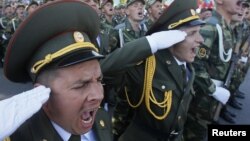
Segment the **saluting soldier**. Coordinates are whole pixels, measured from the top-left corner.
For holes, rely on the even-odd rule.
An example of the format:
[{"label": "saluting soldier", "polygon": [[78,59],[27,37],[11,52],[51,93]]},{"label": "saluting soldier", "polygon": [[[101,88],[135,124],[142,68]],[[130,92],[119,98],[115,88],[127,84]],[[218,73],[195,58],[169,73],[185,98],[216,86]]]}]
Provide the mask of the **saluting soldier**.
[{"label": "saluting soldier", "polygon": [[[97,53],[96,44],[96,37],[98,34],[99,21],[97,15],[93,9],[87,6],[83,2],[72,0],[68,1],[57,1],[46,4],[35,11],[18,29],[11,40],[6,58],[4,74],[10,81],[21,82],[33,81],[35,86],[44,85],[50,88],[51,92],[49,100],[43,105],[41,110],[25,122],[11,137],[12,140],[61,140],[78,141],[87,139],[92,140],[102,140],[107,141],[112,140],[110,137],[110,126],[103,110],[99,108],[97,112],[98,106],[102,98],[102,91],[100,82],[102,78],[97,60],[104,57]],[[101,60],[102,71],[106,75],[121,71],[135,64],[140,60],[153,54],[158,51],[169,47],[176,43],[184,40],[186,33],[178,30],[164,31],[152,34],[134,41],[115,51],[106,58]],[[46,101],[49,91],[43,87],[39,90],[44,90],[45,96],[43,97],[45,101],[37,100],[41,102],[38,106]],[[9,128],[7,133],[12,132],[20,125],[15,124],[17,126]],[[25,121],[29,116],[19,118],[23,121],[18,121],[19,124]],[[40,19],[50,25],[44,27]],[[87,132],[89,129],[90,131],[80,137],[75,135]],[[66,17],[72,19],[62,23]],[[28,50],[20,55],[21,50]],[[85,18],[86,16],[90,16],[86,22]],[[43,34],[30,34],[34,32]],[[32,40],[27,43],[27,38]],[[179,37],[175,39],[172,35]],[[25,46],[20,46],[25,42]],[[95,116],[97,118],[93,124]],[[38,107],[31,109],[40,109]],[[28,113],[36,113],[34,111]],[[94,123],[94,128],[91,128]],[[20,116],[23,114],[16,114]]]},{"label": "saluting soldier", "polygon": [[17,82],[23,82],[32,81],[35,86],[44,85],[52,90],[47,102],[43,105],[41,110],[35,114],[24,123],[10,136],[10,140],[15,141],[25,140],[28,141],[42,140],[57,141],[76,141],[85,140],[108,141],[112,141],[110,120],[108,115],[103,109],[99,107],[103,98],[102,75],[98,59],[103,58],[98,52],[96,45],[96,40],[99,30],[99,18],[96,12],[91,7],[80,1],[72,0],[61,0],[45,4],[35,11],[27,19],[17,30],[11,39],[8,48],[4,71],[7,78],[12,81]]},{"label": "saluting soldier", "polygon": [[[118,141],[133,141],[144,140],[148,141],[169,140],[182,140],[182,134],[190,101],[194,95],[191,94],[193,79],[194,81],[194,69],[190,63],[193,61],[196,54],[195,49],[204,41],[199,32],[200,26],[205,23],[199,19],[199,16],[194,12],[197,7],[196,0],[188,0],[186,5],[182,5],[183,0],[175,0],[152,27],[147,33],[150,34],[160,31],[178,29],[186,32],[187,35],[184,41],[174,44],[170,48],[161,50],[144,59],[138,60],[135,66],[130,67],[126,70],[125,79],[125,93],[124,97],[126,97],[130,107],[133,109],[134,113],[131,121],[123,134],[119,137]],[[181,36],[176,36],[173,32],[173,34],[164,38],[165,39],[158,37],[158,41],[162,39],[166,42],[173,39],[177,39]],[[142,55],[137,53],[138,48],[145,47],[145,43],[144,45],[136,46],[133,53],[131,53],[131,57],[128,57],[128,62],[132,56],[140,56]],[[115,55],[116,51],[110,54]],[[133,44],[133,41],[128,43],[129,44]],[[125,50],[126,47],[120,48]],[[146,36],[147,39],[151,37]]]}]

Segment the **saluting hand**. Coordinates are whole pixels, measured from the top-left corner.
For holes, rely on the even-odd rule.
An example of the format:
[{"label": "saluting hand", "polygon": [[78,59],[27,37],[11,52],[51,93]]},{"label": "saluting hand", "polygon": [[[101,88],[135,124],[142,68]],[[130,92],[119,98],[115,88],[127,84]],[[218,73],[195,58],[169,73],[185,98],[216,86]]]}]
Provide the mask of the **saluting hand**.
[{"label": "saluting hand", "polygon": [[184,40],[187,35],[187,33],[183,31],[177,30],[170,30],[166,31],[163,31],[154,33],[151,35],[146,36],[147,39],[150,45],[152,53],[154,53],[158,51],[159,50],[168,48],[175,44]]},{"label": "saluting hand", "polygon": [[2,140],[7,136],[11,135],[18,127],[40,109],[44,103],[48,100],[51,89],[43,86],[40,86],[33,89],[19,94],[4,100],[0,101],[0,140]]}]

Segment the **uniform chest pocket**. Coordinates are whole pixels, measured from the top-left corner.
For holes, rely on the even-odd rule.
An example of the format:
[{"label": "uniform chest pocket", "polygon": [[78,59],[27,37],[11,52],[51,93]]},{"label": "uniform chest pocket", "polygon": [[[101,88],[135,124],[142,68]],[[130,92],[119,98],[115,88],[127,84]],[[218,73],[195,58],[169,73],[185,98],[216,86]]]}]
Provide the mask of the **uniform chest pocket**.
[{"label": "uniform chest pocket", "polygon": [[166,92],[172,91],[176,90],[176,85],[170,81],[156,80],[154,80],[152,86],[153,84],[153,92],[156,93],[164,94]]}]

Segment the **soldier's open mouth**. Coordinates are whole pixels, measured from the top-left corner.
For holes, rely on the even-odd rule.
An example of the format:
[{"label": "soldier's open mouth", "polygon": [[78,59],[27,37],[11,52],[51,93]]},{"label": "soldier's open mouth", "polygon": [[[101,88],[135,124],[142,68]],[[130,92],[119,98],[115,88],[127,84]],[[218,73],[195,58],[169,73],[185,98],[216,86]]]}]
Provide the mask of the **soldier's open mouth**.
[{"label": "soldier's open mouth", "polygon": [[94,118],[95,117],[93,117],[95,112],[97,111],[95,110],[88,110],[90,111],[85,111],[82,115],[81,117],[82,121],[84,124],[88,124],[92,122]]},{"label": "soldier's open mouth", "polygon": [[142,14],[142,12],[139,12],[138,15],[141,16]]}]

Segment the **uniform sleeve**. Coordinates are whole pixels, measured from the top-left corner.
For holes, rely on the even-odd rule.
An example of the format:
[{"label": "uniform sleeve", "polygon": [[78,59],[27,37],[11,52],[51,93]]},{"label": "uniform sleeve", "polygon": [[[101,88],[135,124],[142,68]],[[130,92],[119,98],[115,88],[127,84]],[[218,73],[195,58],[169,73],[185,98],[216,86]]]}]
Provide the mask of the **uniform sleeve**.
[{"label": "uniform sleeve", "polygon": [[209,25],[205,25],[205,26],[201,28],[200,32],[203,38],[204,38],[204,42],[199,48],[197,52],[197,55],[194,62],[193,61],[193,65],[195,69],[196,74],[195,81],[195,85],[204,91],[204,93],[208,94],[212,94],[215,90],[215,86],[211,79],[211,78],[208,72],[210,71],[206,69],[209,67],[207,66],[208,64],[207,62],[209,59],[210,52],[214,44],[218,44],[216,39],[217,37],[217,31],[215,27],[216,26]]},{"label": "uniform sleeve", "polygon": [[213,25],[209,25],[211,24],[207,25],[206,25],[201,28],[200,33],[204,39],[204,42],[202,46],[204,46],[210,49],[212,48],[213,44],[217,44],[216,40],[217,38],[217,33],[218,35],[216,27]]},{"label": "uniform sleeve", "polygon": [[100,60],[101,68],[104,75],[111,75],[124,72],[129,68],[136,65],[139,62],[143,61],[143,60],[151,55],[152,55],[150,46],[146,38],[147,37],[144,37],[140,38],[125,44],[124,47],[120,48],[118,48],[114,51],[105,57],[104,59]]}]

